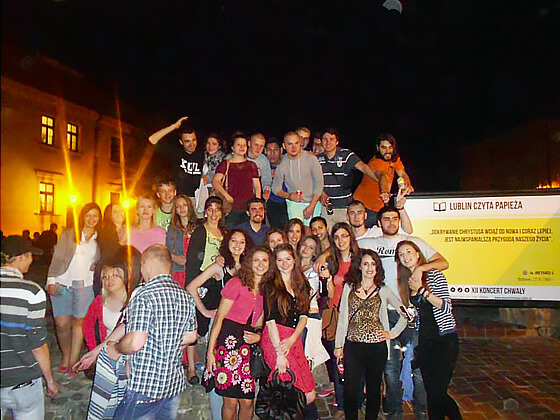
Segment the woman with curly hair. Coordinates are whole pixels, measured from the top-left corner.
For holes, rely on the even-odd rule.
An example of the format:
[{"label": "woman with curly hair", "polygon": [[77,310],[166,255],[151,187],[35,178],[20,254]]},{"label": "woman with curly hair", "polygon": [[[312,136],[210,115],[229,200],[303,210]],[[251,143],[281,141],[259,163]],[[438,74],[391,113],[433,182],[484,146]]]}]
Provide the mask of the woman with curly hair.
[{"label": "woman with curly hair", "polygon": [[415,348],[415,359],[413,363],[417,364],[421,372],[427,396],[429,419],[443,420],[446,416],[453,420],[462,419],[457,404],[447,391],[457,360],[459,349],[459,339],[455,330],[456,324],[452,310],[452,305],[447,281],[444,275],[439,271],[434,269],[423,272],[421,279],[410,277],[415,268],[426,263],[426,259],[419,247],[413,241],[400,241],[396,247],[395,254],[397,265],[399,293],[406,307],[410,301],[417,309],[419,317],[419,325],[418,344]]},{"label": "woman with curly hair", "polygon": [[197,227],[198,221],[194,207],[189,197],[183,194],[178,194],[175,199],[172,208],[172,216],[170,225],[166,235],[166,247],[170,250],[173,262],[172,269],[172,275],[174,280],[183,287],[185,286],[185,272],[186,254],[193,230]]},{"label": "woman with curly hair", "polygon": [[285,232],[288,240],[287,243],[291,244],[294,250],[297,250],[302,237],[306,232],[305,227],[303,223],[300,219],[296,218],[291,218],[286,226]]},{"label": "woman with curly hair", "polygon": [[305,393],[308,406],[315,400],[315,383],[304,352],[301,335],[306,325],[310,302],[310,286],[296,260],[296,254],[291,244],[284,244],[275,248],[274,255],[276,267],[272,276],[268,277],[261,287],[264,298],[264,319],[266,327],[260,344],[263,349],[265,359],[272,371],[278,368],[280,380],[289,380],[290,378],[286,371],[288,367],[295,373],[295,386]]},{"label": "woman with curly hair", "polygon": [[250,345],[260,340],[260,334],[251,331],[262,326],[263,298],[260,292],[260,285],[262,281],[269,273],[271,265],[271,257],[270,252],[265,246],[259,246],[251,249],[242,261],[238,276],[233,278],[226,284],[221,293],[222,297],[213,324],[208,342],[206,370],[214,375],[214,381],[217,394],[223,397],[222,418],[226,420],[234,420],[237,416],[241,420],[250,420],[253,415],[253,402],[255,395],[255,380],[251,375],[249,362],[251,350]]},{"label": "woman with curly hair", "polygon": [[389,353],[390,340],[396,338],[406,326],[406,319],[401,315],[396,325],[389,330],[388,303],[397,308],[403,304],[384,283],[384,271],[378,254],[371,250],[360,250],[352,260],[351,266],[345,278],[345,282],[340,304],[340,314],[337,327],[335,343],[335,355],[338,361],[344,360],[344,408],[345,418],[349,420],[358,419],[358,412],[362,387],[361,382],[362,372],[365,371],[367,395],[366,412],[366,419],[377,420],[381,397],[380,393],[382,376]]}]

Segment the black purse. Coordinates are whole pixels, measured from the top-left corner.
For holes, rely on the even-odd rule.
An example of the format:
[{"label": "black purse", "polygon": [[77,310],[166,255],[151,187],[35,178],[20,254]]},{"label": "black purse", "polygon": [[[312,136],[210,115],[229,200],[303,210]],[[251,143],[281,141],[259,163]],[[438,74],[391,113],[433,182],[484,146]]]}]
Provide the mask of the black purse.
[{"label": "black purse", "polygon": [[287,371],[291,376],[291,380],[287,382],[278,380],[278,370],[275,370],[273,375],[272,380],[261,386],[257,398],[255,406],[255,412],[258,417],[263,420],[303,420],[306,403],[306,398],[304,392],[294,386],[295,378],[294,372],[288,368]]},{"label": "black purse", "polygon": [[257,343],[251,344],[251,351],[249,363],[250,367],[251,375],[256,379],[261,378],[265,378],[269,376],[271,372],[271,370],[264,358],[264,354],[262,349]]}]

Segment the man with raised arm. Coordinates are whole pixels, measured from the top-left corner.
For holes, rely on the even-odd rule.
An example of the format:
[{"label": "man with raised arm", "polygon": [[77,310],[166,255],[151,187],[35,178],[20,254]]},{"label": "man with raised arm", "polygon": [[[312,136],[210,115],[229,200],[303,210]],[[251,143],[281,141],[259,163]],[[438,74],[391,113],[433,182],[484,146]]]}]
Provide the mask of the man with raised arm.
[{"label": "man with raised arm", "polygon": [[203,174],[204,156],[203,152],[197,149],[197,138],[195,130],[187,126],[186,121],[189,117],[182,117],[173,124],[158,131],[149,136],[148,140],[151,144],[155,145],[165,137],[173,137],[172,132],[179,131],[178,140],[180,147],[171,148],[166,154],[170,162],[173,179],[175,183],[177,193],[186,195],[191,198],[193,205],[195,205],[195,191],[200,185],[200,179]]},{"label": "man with raised arm", "polygon": [[24,280],[23,276],[28,270],[32,262],[31,245],[19,236],[10,236],[2,239],[1,246],[2,265],[0,269],[0,332],[2,337],[0,341],[0,395],[1,419],[11,409],[13,419],[44,420],[44,395],[42,377],[46,380],[47,395],[51,397],[58,393],[59,384],[54,381],[51,365],[45,318],[46,304],[46,295],[43,289],[32,281]]}]

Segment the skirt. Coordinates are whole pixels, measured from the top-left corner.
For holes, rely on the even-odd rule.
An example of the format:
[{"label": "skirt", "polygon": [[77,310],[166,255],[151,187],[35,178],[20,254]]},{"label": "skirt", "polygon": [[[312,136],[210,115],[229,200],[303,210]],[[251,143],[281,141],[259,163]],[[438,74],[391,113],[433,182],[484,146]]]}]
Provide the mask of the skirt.
[{"label": "skirt", "polygon": [[255,395],[255,380],[251,375],[249,362],[251,351],[250,346],[244,341],[243,337],[245,325],[226,319],[224,319],[220,333],[218,337],[215,351],[216,369],[213,373],[216,393],[222,397],[238,399],[254,399]]},{"label": "skirt", "polygon": [[[294,372],[296,377],[295,386],[305,393],[312,392],[315,388],[315,383],[307,360],[305,356],[303,347],[302,340],[298,338],[291,348],[287,356],[289,368]],[[276,352],[270,338],[268,331],[268,327],[265,327],[260,343],[264,353],[265,360],[273,372],[267,380],[272,380],[272,375],[276,367]],[[292,328],[277,324],[278,329],[281,341],[293,334],[295,328]],[[286,381],[290,380],[290,376],[287,372],[278,376],[280,380]]]}]

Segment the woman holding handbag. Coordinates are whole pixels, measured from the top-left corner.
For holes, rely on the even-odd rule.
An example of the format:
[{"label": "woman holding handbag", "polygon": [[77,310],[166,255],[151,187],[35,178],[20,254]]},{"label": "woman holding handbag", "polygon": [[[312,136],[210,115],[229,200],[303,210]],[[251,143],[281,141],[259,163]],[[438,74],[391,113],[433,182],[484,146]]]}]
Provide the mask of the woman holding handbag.
[{"label": "woman holding handbag", "polygon": [[227,215],[226,220],[226,228],[231,229],[238,225],[246,220],[246,202],[253,197],[261,198],[261,186],[258,168],[254,162],[247,160],[246,156],[247,150],[247,138],[241,133],[234,134],[232,148],[232,157],[223,161],[218,165],[212,184],[216,193],[223,198]]},{"label": "woman holding handbag", "polygon": [[265,328],[261,342],[264,353],[265,359],[272,371],[278,369],[280,380],[290,380],[285,370],[289,367],[295,374],[295,387],[305,393],[307,406],[315,400],[315,383],[304,352],[301,335],[306,325],[310,301],[310,286],[296,261],[296,253],[290,244],[284,244],[275,248],[274,255],[276,266],[274,274],[266,279],[261,288],[264,298],[264,314]]},{"label": "woman holding handbag", "polygon": [[230,279],[221,292],[222,298],[219,305],[210,334],[208,345],[206,370],[213,373],[217,395],[223,396],[222,419],[227,420],[233,420],[238,416],[239,420],[250,420],[253,415],[253,405],[255,394],[255,380],[251,374],[250,365],[251,349],[250,345],[259,341],[261,336],[257,333],[250,331],[247,326],[248,322],[251,328],[262,326],[263,298],[260,292],[260,284],[264,277],[268,275],[270,266],[270,252],[266,247],[258,246],[251,249],[242,261],[238,276]]},{"label": "woman holding handbag", "polygon": [[373,250],[360,250],[352,260],[351,266],[345,278],[345,283],[340,304],[340,310],[335,343],[335,354],[337,361],[344,360],[344,411],[346,420],[357,420],[362,390],[361,380],[363,370],[365,374],[367,394],[366,419],[377,420],[381,397],[380,393],[382,376],[389,353],[390,340],[397,337],[406,326],[406,319],[401,315],[396,325],[389,331],[388,303],[397,308],[403,304],[384,283],[384,272],[380,258]]}]

